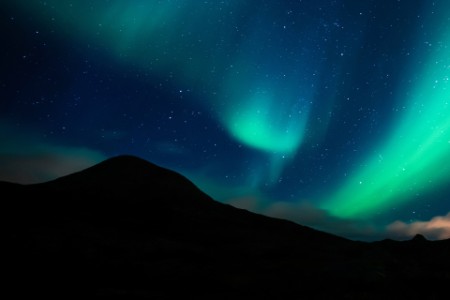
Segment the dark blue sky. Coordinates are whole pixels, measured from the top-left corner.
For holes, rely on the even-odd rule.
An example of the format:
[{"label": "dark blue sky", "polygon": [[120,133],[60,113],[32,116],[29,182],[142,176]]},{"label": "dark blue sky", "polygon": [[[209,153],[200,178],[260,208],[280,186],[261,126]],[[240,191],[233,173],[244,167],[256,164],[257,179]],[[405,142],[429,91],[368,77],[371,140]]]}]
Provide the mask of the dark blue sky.
[{"label": "dark blue sky", "polygon": [[3,38],[0,85],[0,179],[25,183],[46,181],[81,169],[117,154],[133,154],[183,174],[217,200],[265,214],[284,218],[355,239],[404,238],[419,232],[431,238],[450,237],[450,164],[450,3],[444,0],[430,1],[358,1],[354,0],[252,1],[126,1],[54,0],[44,1],[16,0],[2,2],[0,19]]}]

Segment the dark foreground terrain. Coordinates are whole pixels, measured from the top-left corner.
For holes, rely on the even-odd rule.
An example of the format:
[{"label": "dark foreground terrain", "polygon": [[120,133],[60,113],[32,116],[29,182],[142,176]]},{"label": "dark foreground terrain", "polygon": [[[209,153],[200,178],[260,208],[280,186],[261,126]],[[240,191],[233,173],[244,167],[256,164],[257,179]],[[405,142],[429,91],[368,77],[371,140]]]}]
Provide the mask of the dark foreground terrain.
[{"label": "dark foreground terrain", "polygon": [[389,240],[372,243],[355,242],[283,220],[269,218],[216,202],[197,188],[183,176],[135,157],[118,156],[85,170],[44,184],[28,185],[1,183],[5,240],[2,268],[5,275],[3,293],[19,296],[40,296],[64,298],[75,296],[82,298],[109,296],[167,299],[171,298],[204,299],[440,299],[447,294],[450,283],[450,240],[430,242],[419,236],[410,241],[400,242]]}]

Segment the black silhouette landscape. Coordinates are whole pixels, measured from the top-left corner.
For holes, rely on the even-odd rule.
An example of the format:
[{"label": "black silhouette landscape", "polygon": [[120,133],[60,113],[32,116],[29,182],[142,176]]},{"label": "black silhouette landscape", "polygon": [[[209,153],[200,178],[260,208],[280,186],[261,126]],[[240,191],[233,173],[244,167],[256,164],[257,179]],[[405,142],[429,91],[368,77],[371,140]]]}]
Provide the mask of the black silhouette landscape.
[{"label": "black silhouette landscape", "polygon": [[133,156],[117,156],[80,172],[41,184],[23,185],[0,182],[6,238],[4,260],[6,279],[6,293],[22,296],[94,297],[113,296],[158,299],[170,299],[177,295],[190,299],[343,299],[437,299],[447,291],[450,280],[450,240],[428,241],[422,236],[403,242],[388,240],[370,243],[352,241],[284,220],[266,217],[214,201],[183,176]]}]

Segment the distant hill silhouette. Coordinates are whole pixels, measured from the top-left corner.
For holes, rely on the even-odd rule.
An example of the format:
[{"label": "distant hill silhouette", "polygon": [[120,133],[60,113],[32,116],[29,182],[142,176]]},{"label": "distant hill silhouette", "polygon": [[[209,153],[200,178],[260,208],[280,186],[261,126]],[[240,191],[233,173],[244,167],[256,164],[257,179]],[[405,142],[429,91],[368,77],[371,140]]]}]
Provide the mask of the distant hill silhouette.
[{"label": "distant hill silhouette", "polygon": [[43,184],[23,185],[1,182],[3,214],[6,226],[5,261],[6,286],[18,296],[52,295],[64,298],[68,297],[119,296],[158,299],[166,299],[182,293],[184,298],[233,299],[300,299],[373,299],[399,296],[417,299],[433,298],[446,289],[450,280],[450,240],[432,242],[420,236],[404,243],[388,240],[372,243],[355,242],[284,220],[266,217],[214,201],[183,176],[133,156],[118,156],[82,171]]}]

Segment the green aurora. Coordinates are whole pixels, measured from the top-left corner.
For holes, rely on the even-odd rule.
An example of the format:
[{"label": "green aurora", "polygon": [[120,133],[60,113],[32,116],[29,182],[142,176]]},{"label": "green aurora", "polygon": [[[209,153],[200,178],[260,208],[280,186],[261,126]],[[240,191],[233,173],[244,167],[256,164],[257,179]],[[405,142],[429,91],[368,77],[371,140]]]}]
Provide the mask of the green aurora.
[{"label": "green aurora", "polygon": [[[236,199],[255,199],[255,210],[262,212],[274,203],[302,204],[309,201],[318,209],[344,220],[366,219],[381,227],[395,220],[411,220],[411,212],[431,202],[430,209],[417,218],[429,218],[448,213],[448,201],[440,198],[434,202],[434,193],[449,190],[450,167],[450,1],[364,1],[344,0],[278,1],[92,0],[10,0],[6,5],[4,23],[18,31],[18,35],[6,27],[12,37],[4,57],[18,65],[9,67],[3,88],[9,92],[4,114],[5,123],[10,119],[19,126],[26,124],[28,115],[35,117],[46,138],[51,136],[63,143],[82,145],[106,156],[123,152],[136,154],[185,174],[215,199],[231,203]],[[7,78],[21,78],[15,82],[19,87],[7,82]],[[26,69],[33,59],[37,61],[34,69]],[[6,143],[3,148],[10,152],[13,147]],[[62,68],[59,75],[49,76]],[[77,135],[67,137],[69,130]],[[56,83],[48,87],[51,78]],[[18,149],[28,148],[19,143]]]},{"label": "green aurora", "polygon": [[394,127],[389,136],[372,156],[368,158],[343,186],[324,203],[323,207],[339,217],[367,217],[385,211],[413,198],[422,196],[433,189],[447,183],[450,175],[450,31],[448,28],[433,49],[417,79],[401,97],[406,99],[403,111],[398,123]]},{"label": "green aurora", "polygon": [[[38,16],[47,22],[64,24],[63,28],[77,40],[91,40],[93,45],[108,48],[119,62],[136,65],[155,74],[162,71],[172,70],[176,73],[175,80],[194,86],[212,78],[211,82],[223,97],[210,97],[214,102],[221,103],[227,96],[226,113],[216,112],[232,136],[247,146],[260,150],[281,155],[293,154],[300,146],[307,118],[307,109],[294,111],[298,106],[300,96],[294,95],[288,90],[293,82],[279,83],[273,89],[277,94],[267,89],[271,83],[267,80],[253,91],[252,83],[245,78],[259,73],[260,65],[253,61],[224,59],[224,52],[230,51],[229,45],[235,43],[247,48],[243,56],[254,55],[254,46],[258,41],[258,35],[253,33],[257,30],[261,30],[260,26],[252,30],[239,30],[229,33],[229,27],[238,28],[238,19],[247,14],[249,19],[253,14],[246,13],[252,7],[237,1],[228,1],[221,5],[237,12],[224,17],[220,6],[203,2],[169,1],[139,1],[134,5],[129,5],[128,1],[109,1],[107,8],[102,1],[48,1],[44,2],[19,0],[15,4],[29,10],[39,12]],[[225,85],[214,78],[216,72],[225,73],[229,83]],[[201,23],[209,24],[214,30],[198,25]],[[201,55],[214,49],[215,55]],[[266,56],[258,55],[262,57],[258,61],[264,60]],[[287,101],[290,105],[279,105]],[[272,74],[271,70],[267,70],[267,74]],[[286,117],[286,111],[292,112]],[[213,57],[221,57],[220,61]],[[281,66],[283,60],[278,59]]]}]

